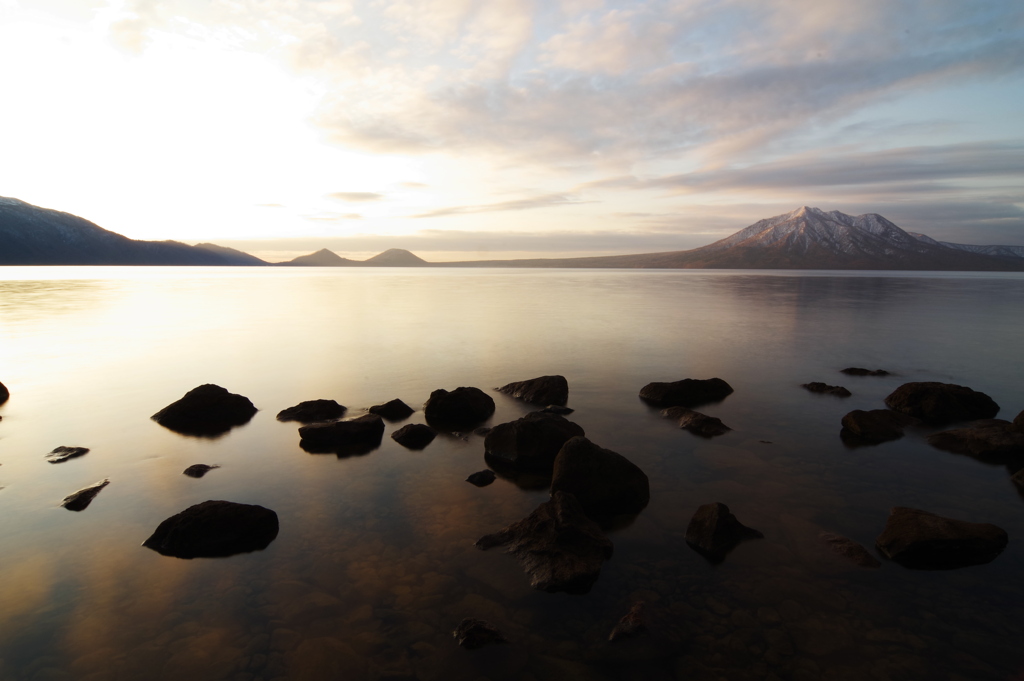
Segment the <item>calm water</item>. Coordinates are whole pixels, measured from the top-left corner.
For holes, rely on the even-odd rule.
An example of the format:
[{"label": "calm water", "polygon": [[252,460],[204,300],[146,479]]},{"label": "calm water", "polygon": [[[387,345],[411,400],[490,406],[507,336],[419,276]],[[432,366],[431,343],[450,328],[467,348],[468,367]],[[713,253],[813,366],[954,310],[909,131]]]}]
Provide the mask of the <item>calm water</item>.
[{"label": "calm water", "polygon": [[[1010,419],[1024,408],[1024,276],[630,271],[0,268],[0,379],[13,393],[0,417],[0,679],[238,679],[533,679],[1020,679],[1024,673],[1024,505],[1005,469],[930,448],[919,430],[896,442],[851,451],[838,438],[840,419],[848,410],[881,408],[884,396],[904,381],[959,382],[990,394]],[[354,414],[397,396],[417,408],[435,388],[492,387],[553,372],[568,377],[573,415],[592,441],[629,457],[651,477],[651,504],[633,523],[610,533],[616,552],[587,596],[533,591],[514,557],[473,548],[474,540],[525,516],[548,495],[504,480],[478,490],[463,479],[484,467],[482,438],[441,436],[422,452],[408,452],[386,436],[379,450],[350,459],[301,451],[296,425],[276,422],[276,412],[306,399],[335,398]],[[909,571],[889,562],[876,572],[855,568],[830,555],[816,537],[821,530],[841,532],[871,547],[895,504],[1002,526],[1011,535],[1008,549],[990,565],[940,572]],[[181,560],[161,556],[139,545],[164,518],[207,498],[262,504],[279,513],[281,534],[265,551],[222,559]],[[250,423],[214,440],[182,437],[150,421],[150,415],[203,382],[248,396],[261,410]],[[679,429],[637,400],[638,390],[649,381],[717,377],[729,381],[736,393],[704,410],[735,429],[708,442]],[[687,547],[682,536],[698,505],[719,500],[767,538],[742,544],[715,567]],[[485,618],[504,631],[513,644],[470,652],[457,647],[450,632],[463,617]],[[609,645],[606,635],[638,599],[648,603],[651,633]],[[57,506],[64,495],[106,477],[112,482],[81,514]],[[797,385],[815,380],[847,386],[852,399],[812,395]],[[518,418],[529,407],[496,393],[494,424]],[[89,455],[55,466],[43,459],[57,445],[89,446]],[[836,371],[848,365],[888,369],[898,376],[855,378]],[[194,462],[222,465],[198,481],[180,473]]]}]

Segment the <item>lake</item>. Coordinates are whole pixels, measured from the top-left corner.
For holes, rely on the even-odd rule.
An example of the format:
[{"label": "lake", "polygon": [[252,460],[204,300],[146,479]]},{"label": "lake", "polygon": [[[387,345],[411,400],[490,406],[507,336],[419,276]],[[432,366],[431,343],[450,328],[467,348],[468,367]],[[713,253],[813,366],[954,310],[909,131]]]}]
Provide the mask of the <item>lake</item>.
[{"label": "lake", "polygon": [[[0,267],[0,379],[12,393],[0,411],[0,679],[132,680],[498,679],[1012,679],[1024,674],[1024,501],[1010,480],[1011,470],[931,448],[921,427],[897,441],[852,450],[839,439],[840,420],[849,410],[882,408],[885,396],[905,381],[940,381],[969,386],[993,397],[1009,420],[1024,408],[1024,274],[589,270]],[[549,497],[545,488],[503,479],[479,489],[464,479],[485,467],[482,436],[442,434],[423,451],[407,451],[388,436],[402,424],[423,422],[423,412],[388,426],[380,448],[361,456],[310,454],[299,448],[298,424],[275,421],[276,412],[307,399],[336,399],[353,415],[396,397],[419,409],[433,389],[475,385],[494,397],[497,411],[488,425],[514,420],[535,408],[492,390],[498,385],[551,373],[568,378],[571,416],[593,442],[626,456],[650,477],[651,504],[633,520],[608,531],[615,550],[589,594],[534,591],[517,559],[498,550],[479,551],[473,542],[522,518]],[[1009,532],[1009,547],[990,564],[943,571],[909,570],[886,560],[878,570],[861,569],[831,554],[817,535],[836,531],[872,548],[892,506],[909,506],[964,520],[994,523]],[[177,560],[140,546],[162,520],[208,498],[262,505],[278,513],[281,533],[265,550],[216,559]],[[260,410],[250,422],[216,439],[179,436],[148,417],[205,382],[248,396]],[[698,408],[734,428],[722,437],[703,439],[681,430],[637,398],[650,381],[722,377],[736,390],[722,402]],[[683,541],[696,507],[717,500],[766,537],[742,543],[719,564],[711,564]],[[463,617],[483,618],[503,631],[511,643],[469,651],[458,647],[451,632]],[[608,633],[635,602],[646,602],[649,632],[609,644]],[[106,477],[112,482],[78,514],[58,506],[67,494]],[[845,385],[852,398],[811,394],[798,386],[810,380]],[[43,457],[61,445],[89,447],[89,454],[54,466]],[[838,372],[848,366],[889,369],[891,377],[852,377]],[[221,465],[199,480],[181,474],[195,462]]]}]

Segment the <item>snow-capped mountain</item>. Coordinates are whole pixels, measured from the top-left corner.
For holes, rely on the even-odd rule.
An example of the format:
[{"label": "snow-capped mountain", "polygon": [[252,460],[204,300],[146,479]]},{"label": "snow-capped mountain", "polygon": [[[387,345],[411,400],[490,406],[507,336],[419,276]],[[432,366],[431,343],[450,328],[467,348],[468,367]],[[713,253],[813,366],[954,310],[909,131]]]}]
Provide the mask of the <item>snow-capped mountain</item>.
[{"label": "snow-capped mountain", "polygon": [[960,250],[987,255],[992,255],[1002,257],[1015,257],[1024,258],[1024,246],[996,245],[984,245],[962,244],[942,241],[938,241],[926,235],[913,232],[907,232],[912,236],[927,243],[941,245]]}]

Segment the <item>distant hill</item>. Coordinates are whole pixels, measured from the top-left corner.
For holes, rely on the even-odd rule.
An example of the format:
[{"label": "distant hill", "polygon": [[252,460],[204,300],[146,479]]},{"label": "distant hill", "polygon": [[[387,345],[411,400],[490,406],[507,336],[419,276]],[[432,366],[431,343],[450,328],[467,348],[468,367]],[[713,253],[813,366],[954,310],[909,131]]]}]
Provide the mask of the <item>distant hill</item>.
[{"label": "distant hill", "polygon": [[389,249],[364,261],[359,261],[343,258],[328,249],[322,249],[314,253],[297,257],[290,261],[276,264],[282,266],[353,267],[424,267],[433,265],[406,250],[400,249]]},{"label": "distant hill", "polygon": [[297,257],[290,261],[275,264],[281,266],[329,267],[352,266],[360,265],[361,261],[356,261],[343,258],[325,248],[310,254]]},{"label": "distant hill", "polygon": [[67,213],[38,207],[16,199],[0,197],[0,265],[267,265],[264,261],[242,252],[209,244],[193,246],[174,241],[150,241],[134,240],[102,228],[87,220]]},{"label": "distant hill", "polygon": [[407,250],[392,248],[381,253],[366,260],[363,264],[367,266],[402,267],[418,267],[429,266],[431,264]]}]

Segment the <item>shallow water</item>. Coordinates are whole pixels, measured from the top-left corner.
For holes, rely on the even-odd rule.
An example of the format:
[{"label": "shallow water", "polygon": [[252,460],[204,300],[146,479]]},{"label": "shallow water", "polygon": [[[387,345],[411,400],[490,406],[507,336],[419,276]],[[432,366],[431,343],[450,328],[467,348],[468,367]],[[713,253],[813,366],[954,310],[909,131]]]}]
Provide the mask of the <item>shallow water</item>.
[{"label": "shallow water", "polygon": [[[877,447],[847,449],[838,438],[840,418],[849,410],[881,408],[884,396],[906,381],[933,380],[967,385],[991,395],[1010,419],[1024,407],[1024,275],[786,272],[168,268],[0,268],[0,377],[13,395],[0,412],[0,679],[567,679],[1011,679],[1024,673],[1023,503],[1004,468],[933,449],[924,442],[926,428]],[[482,437],[442,435],[422,452],[406,451],[387,436],[404,423],[389,424],[381,448],[363,456],[309,455],[298,447],[297,425],[275,421],[277,411],[307,399],[332,398],[349,407],[348,415],[396,397],[418,408],[433,389],[472,385],[483,389],[554,372],[568,377],[573,415],[592,441],[631,458],[651,479],[651,504],[631,523],[609,533],[616,550],[589,595],[535,592],[514,557],[473,548],[473,541],[529,514],[548,494],[501,479],[481,489],[463,480],[484,467]],[[816,536],[825,529],[873,546],[892,505],[1002,526],[1011,535],[1008,549],[991,564],[941,572],[910,571],[887,561],[880,570],[860,570],[832,556]],[[222,559],[175,560],[139,546],[164,518],[208,498],[260,504],[278,512],[281,533],[266,550]],[[262,410],[250,422],[215,440],[180,436],[149,420],[150,415],[203,382],[246,395]],[[724,377],[736,393],[702,409],[735,430],[708,441],[679,430],[636,398],[648,381]],[[682,540],[696,506],[719,500],[766,538],[742,544],[719,565],[710,565]],[[470,652],[457,647],[450,633],[464,616],[486,619],[504,631],[512,644]],[[608,632],[638,599],[648,603],[649,633],[608,644]],[[63,496],[106,477],[112,482],[79,514],[58,507]],[[492,425],[525,415],[531,407],[491,391],[498,407]],[[797,386],[815,380],[844,385],[855,394],[846,399],[810,394]],[[84,457],[53,466],[43,456],[59,444],[91,448]],[[846,365],[889,369],[894,377],[848,377],[837,372]],[[221,464],[200,480],[180,474],[193,463]]]}]

